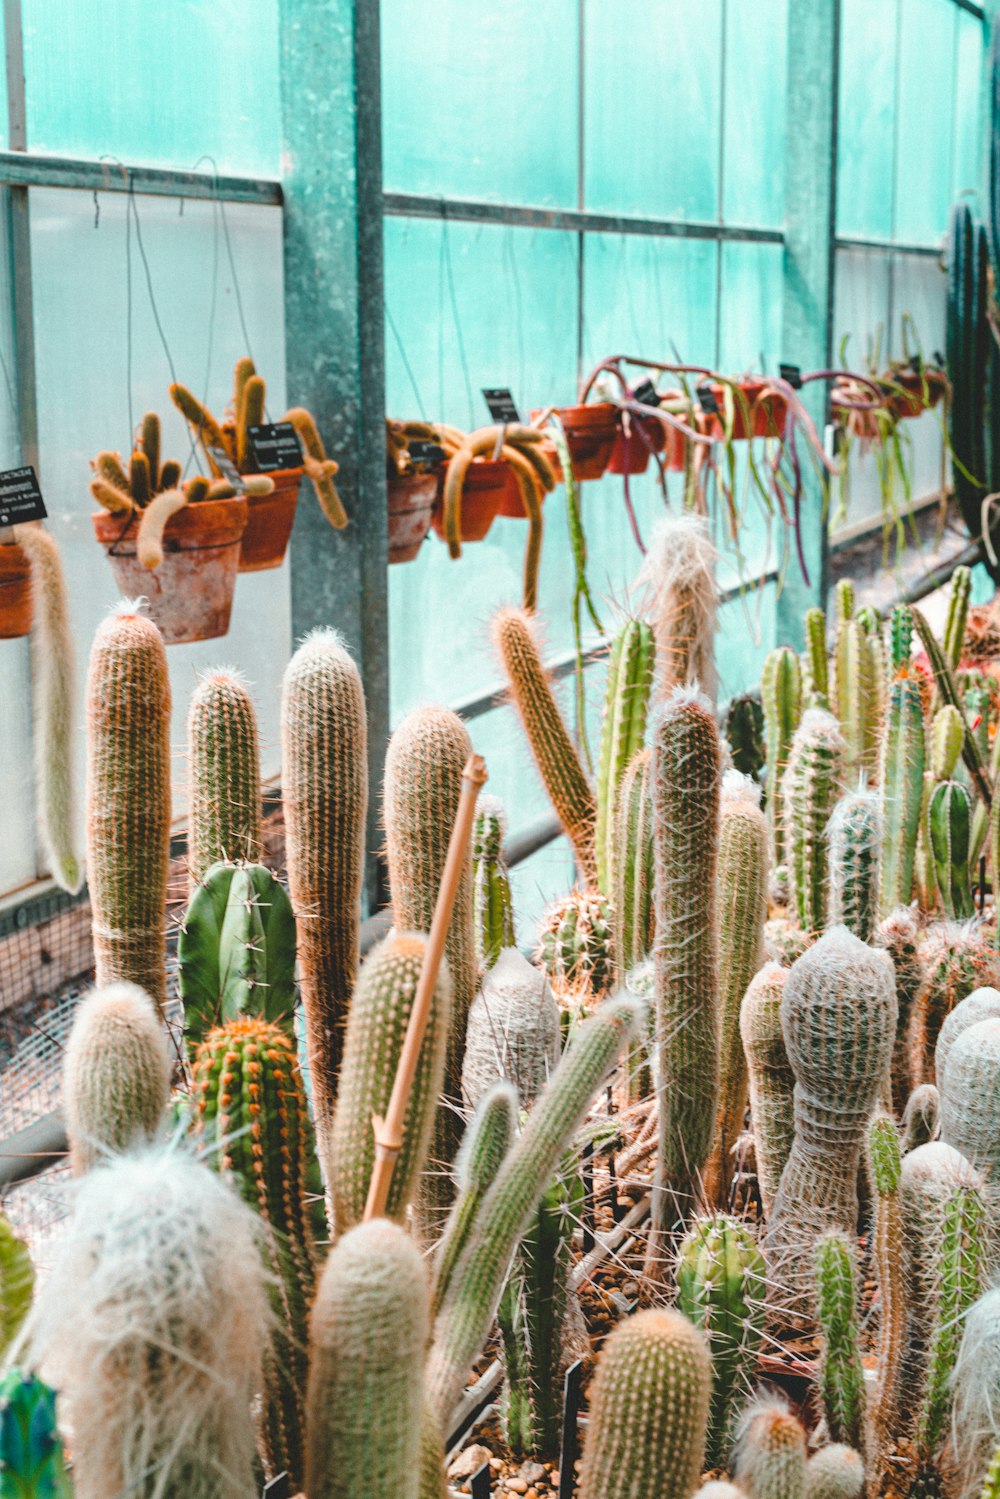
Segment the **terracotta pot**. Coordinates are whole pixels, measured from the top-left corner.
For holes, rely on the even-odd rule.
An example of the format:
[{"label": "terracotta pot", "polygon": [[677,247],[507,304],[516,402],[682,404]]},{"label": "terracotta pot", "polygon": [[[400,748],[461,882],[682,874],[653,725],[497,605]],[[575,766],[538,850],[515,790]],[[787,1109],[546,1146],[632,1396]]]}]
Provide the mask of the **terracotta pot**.
[{"label": "terracotta pot", "polygon": [[[491,527],[508,486],[514,484],[513,476],[506,462],[475,458],[469,466],[463,487],[460,511],[460,529],[462,542],[472,542],[484,539]],[[442,540],[446,540],[443,510],[443,488],[448,464],[441,471],[439,493],[432,517],[432,523],[436,533]]]},{"label": "terracotta pot", "polygon": [[30,565],[27,555],[17,543],[0,544],[0,639],[10,639],[24,637],[30,632],[33,616],[33,605],[30,578]]},{"label": "terracotta pot", "polygon": [[[654,452],[662,452],[667,442],[664,424],[654,419],[630,417],[631,431],[627,439],[623,428],[619,428],[607,467],[609,473],[636,475],[645,472],[650,460],[650,443]],[[635,428],[641,425],[648,439],[648,444]]]},{"label": "terracotta pot", "polygon": [[220,638],[228,632],[233,595],[240,558],[241,542],[248,523],[247,499],[237,497],[188,505],[172,517],[164,530],[164,560],[152,572],[142,567],[136,555],[137,524],[133,517],[124,525],[121,518],[102,510],[92,516],[95,534],[107,552],[121,595],[148,599],[150,615],[169,644]]},{"label": "terracotta pot", "polygon": [[915,372],[903,371],[892,376],[893,384],[904,389],[889,392],[888,401],[889,408],[897,419],[907,419],[919,417],[923,412],[937,406],[945,392],[945,379],[939,371],[926,371],[923,377]]},{"label": "terracotta pot", "polygon": [[[733,440],[767,437],[784,437],[787,420],[787,402],[781,394],[768,390],[768,382],[761,380],[750,380],[737,383],[743,400],[734,392]],[[721,440],[724,428],[721,416],[707,415],[706,430]],[[714,383],[711,388],[721,412],[725,406],[726,387]]]},{"label": "terracotta pot", "polygon": [[429,529],[437,496],[439,480],[437,471],[397,476],[388,479],[388,557],[390,564],[408,562],[416,557]]},{"label": "terracotta pot", "polygon": [[274,489],[269,495],[247,496],[248,520],[242,539],[238,572],[255,572],[279,567],[284,559],[293,525],[304,469],[296,469],[275,471],[268,476],[274,480]]},{"label": "terracotta pot", "polygon": [[[527,515],[520,489],[515,475],[511,470],[510,481],[505,490],[498,507],[498,516],[526,520]],[[558,483],[563,479],[562,468],[554,445],[546,441],[539,445],[553,469]],[[539,502],[544,502],[546,492],[538,486]]]},{"label": "terracotta pot", "polygon": [[[594,480],[602,477],[613,449],[618,431],[618,408],[610,403],[594,403],[561,408],[557,412],[564,429],[575,476],[578,481]],[[533,418],[538,415],[537,411],[532,413]]]}]

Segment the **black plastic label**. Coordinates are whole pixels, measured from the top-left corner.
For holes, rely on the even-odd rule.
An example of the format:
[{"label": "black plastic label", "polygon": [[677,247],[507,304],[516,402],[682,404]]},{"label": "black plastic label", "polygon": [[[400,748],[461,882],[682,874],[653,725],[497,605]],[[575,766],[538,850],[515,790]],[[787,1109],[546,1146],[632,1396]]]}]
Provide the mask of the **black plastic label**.
[{"label": "black plastic label", "polygon": [[409,442],[407,451],[412,462],[434,464],[443,462],[446,455],[443,447],[429,440],[414,440]]},{"label": "black plastic label", "polygon": [[519,423],[521,419],[510,390],[506,388],[483,388],[482,393],[490,413],[494,421],[502,424]]},{"label": "black plastic label", "polygon": [[632,399],[644,405],[657,407],[660,403],[660,398],[651,379],[647,378],[632,390]]},{"label": "black plastic label", "polygon": [[44,519],[47,513],[35,471],[31,465],[11,470],[0,472],[0,527],[8,527],[16,524]]},{"label": "black plastic label", "polygon": [[696,389],[696,394],[702,410],[706,415],[719,415],[719,406],[714,392],[709,385],[699,385]]},{"label": "black plastic label", "polygon": [[302,452],[297,433],[291,422],[270,423],[248,427],[247,435],[259,472],[265,473],[302,467]]},{"label": "black plastic label", "polygon": [[785,363],[779,363],[779,377],[794,389],[800,389],[802,385],[801,369],[798,365]]}]

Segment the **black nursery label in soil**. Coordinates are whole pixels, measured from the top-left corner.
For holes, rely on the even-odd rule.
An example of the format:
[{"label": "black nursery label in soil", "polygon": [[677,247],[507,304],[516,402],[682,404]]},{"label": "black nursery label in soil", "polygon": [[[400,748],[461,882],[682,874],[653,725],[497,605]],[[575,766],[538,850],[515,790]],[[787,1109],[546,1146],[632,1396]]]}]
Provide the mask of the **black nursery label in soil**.
[{"label": "black nursery label in soil", "polygon": [[206,444],[206,450],[218,469],[221,476],[233,485],[238,495],[242,495],[244,491],[243,480],[228,453],[224,448],[216,445]]},{"label": "black nursery label in soil", "polygon": [[779,368],[780,378],[785,381],[794,389],[800,389],[802,384],[801,371],[799,366],[794,364],[780,363]]},{"label": "black nursery label in soil", "polygon": [[445,449],[438,444],[427,440],[416,440],[410,442],[408,446],[409,458],[414,462],[433,464],[442,462],[445,457]]},{"label": "black nursery label in soil", "polygon": [[271,424],[261,424],[249,427],[247,433],[259,472],[264,473],[301,467],[302,463],[301,447],[294,426],[289,421]]},{"label": "black nursery label in soil", "polygon": [[8,527],[16,524],[44,519],[47,513],[34,468],[30,465],[12,470],[0,472],[0,527]]},{"label": "black nursery label in soil", "polygon": [[710,387],[706,385],[696,387],[696,394],[702,410],[705,414],[714,415],[719,414],[719,407],[714,393]]},{"label": "black nursery label in soil", "polygon": [[506,388],[483,388],[482,393],[490,413],[494,421],[501,424],[520,423],[519,413],[510,390]]},{"label": "black nursery label in soil", "polygon": [[632,396],[635,401],[648,406],[658,406],[661,402],[651,379],[647,378],[640,383],[632,392]]}]

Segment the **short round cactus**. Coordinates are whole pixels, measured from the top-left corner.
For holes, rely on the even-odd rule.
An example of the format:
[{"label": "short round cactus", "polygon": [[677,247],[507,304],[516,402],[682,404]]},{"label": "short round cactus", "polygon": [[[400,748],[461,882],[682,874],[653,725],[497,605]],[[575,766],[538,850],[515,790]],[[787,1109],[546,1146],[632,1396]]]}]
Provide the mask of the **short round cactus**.
[{"label": "short round cactus", "polygon": [[463,1100],[467,1109],[475,1108],[486,1091],[500,1078],[515,1084],[522,1106],[529,1107],[546,1082],[557,1061],[560,1049],[560,1014],[545,973],[530,963],[515,947],[503,950],[494,966],[486,972],[469,1012],[462,1077]]},{"label": "short round cactus", "polygon": [[809,1458],[806,1468],[806,1499],[861,1499],[865,1488],[864,1464],[860,1454],[852,1448],[841,1443],[831,1443],[816,1452]]},{"label": "short round cactus", "polygon": [[803,1499],[806,1475],[806,1440],[803,1428],[782,1399],[768,1395],[759,1397],[744,1413],[737,1436],[735,1468],[735,1477],[748,1499]]},{"label": "short round cactus", "polygon": [[609,993],[615,982],[613,938],[613,916],[610,903],[605,897],[586,891],[577,891],[552,905],[544,917],[540,933],[537,958],[548,973],[556,996],[584,1001],[596,1000]]},{"label": "short round cactus", "polygon": [[938,1037],[935,1053],[935,1071],[939,1088],[946,1069],[947,1060],[953,1046],[961,1034],[971,1026],[988,1019],[1000,1018],[1000,990],[990,986],[984,986],[974,990],[956,1005],[944,1019]]}]

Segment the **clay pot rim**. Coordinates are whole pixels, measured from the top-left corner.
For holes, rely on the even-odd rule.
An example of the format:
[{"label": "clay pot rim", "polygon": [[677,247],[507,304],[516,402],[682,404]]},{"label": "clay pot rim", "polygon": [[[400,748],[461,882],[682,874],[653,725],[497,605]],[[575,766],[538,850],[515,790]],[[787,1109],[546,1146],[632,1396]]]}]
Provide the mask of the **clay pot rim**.
[{"label": "clay pot rim", "polygon": [[[202,501],[186,506],[171,516],[164,529],[164,540],[186,540],[214,530],[223,534],[227,539],[203,545],[181,545],[176,549],[187,552],[216,550],[221,546],[239,544],[249,519],[249,504],[246,496],[233,496],[220,499]],[[106,510],[92,511],[92,520],[98,543],[108,547],[134,541],[137,535],[137,511],[132,511],[123,527],[120,517]]]}]

